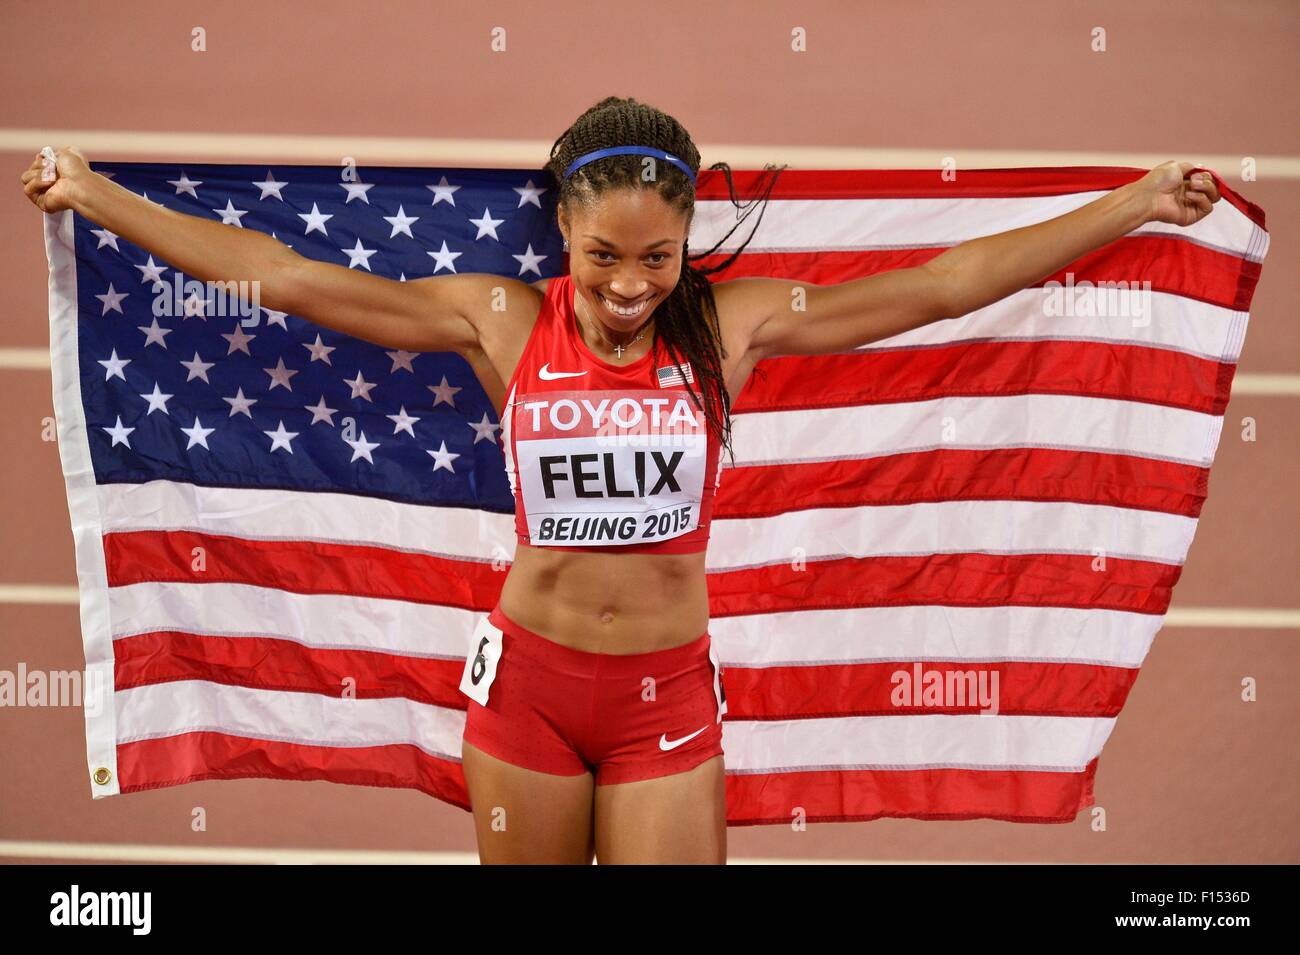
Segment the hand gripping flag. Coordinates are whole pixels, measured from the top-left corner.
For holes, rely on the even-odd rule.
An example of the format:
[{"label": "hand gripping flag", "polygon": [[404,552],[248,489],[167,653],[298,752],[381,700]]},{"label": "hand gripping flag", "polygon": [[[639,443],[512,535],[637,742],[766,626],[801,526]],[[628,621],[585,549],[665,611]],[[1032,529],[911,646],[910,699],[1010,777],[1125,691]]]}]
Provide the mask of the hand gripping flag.
[{"label": "hand gripping flag", "polygon": [[[1268,237],[1263,211],[1217,181],[1224,201],[1192,228],[1151,223],[986,308],[836,355],[770,357],[761,363],[734,407],[736,466],[725,457],[707,560],[712,636],[727,687],[724,748],[730,825],[901,817],[1066,822],[1091,804],[1098,757],[1165,616],[1200,514]],[[263,777],[413,788],[468,809],[459,758],[466,703],[457,686],[475,624],[494,606],[514,551],[513,512],[494,409],[461,356],[385,349],[212,290],[82,216],[46,216],[54,400],[77,559],[88,683],[112,688],[85,716],[91,793],[98,797],[207,779]],[[332,167],[95,163],[121,185],[171,209],[274,235],[303,255],[403,280],[475,270],[535,281],[565,270],[546,174],[527,170],[368,168],[345,182]],[[1142,174],[1122,167],[962,171],[784,171],[748,249],[721,279],[757,274],[827,285],[921,263],[960,242],[1063,215]],[[690,247],[710,248],[737,220],[720,175],[703,173]],[[718,254],[734,249],[750,229],[743,225]],[[735,176],[743,195],[760,174]]]}]

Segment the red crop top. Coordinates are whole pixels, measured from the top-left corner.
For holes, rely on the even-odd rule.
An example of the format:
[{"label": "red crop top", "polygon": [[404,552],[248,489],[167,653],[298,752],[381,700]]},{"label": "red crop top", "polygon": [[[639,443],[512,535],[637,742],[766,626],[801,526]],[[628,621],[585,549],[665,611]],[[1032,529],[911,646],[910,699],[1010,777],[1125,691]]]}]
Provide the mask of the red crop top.
[{"label": "red crop top", "polygon": [[[510,485],[516,501],[516,534],[521,542],[560,549],[618,552],[689,553],[706,550],[714,495],[720,477],[721,447],[658,337],[649,352],[625,366],[613,365],[593,353],[579,336],[571,275],[552,278],[533,330],[509,384],[502,422],[503,448]],[[688,361],[680,366],[700,394]]]}]

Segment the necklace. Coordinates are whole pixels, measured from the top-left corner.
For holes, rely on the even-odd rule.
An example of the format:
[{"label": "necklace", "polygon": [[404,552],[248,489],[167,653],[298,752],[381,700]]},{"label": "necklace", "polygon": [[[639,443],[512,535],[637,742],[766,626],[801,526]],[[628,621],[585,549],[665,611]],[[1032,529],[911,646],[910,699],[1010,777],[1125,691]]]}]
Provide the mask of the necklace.
[{"label": "necklace", "polygon": [[645,333],[645,327],[636,336],[624,345],[620,344],[615,346],[617,357],[621,359],[622,353],[625,349],[627,347],[641,339]]},{"label": "necklace", "polygon": [[[614,347],[617,357],[621,360],[624,351],[643,337],[651,321],[647,319],[647,322],[637,334],[637,335],[624,344],[616,344]],[[580,296],[577,296],[575,291],[575,303],[580,300]],[[599,338],[600,336],[594,336]]]}]

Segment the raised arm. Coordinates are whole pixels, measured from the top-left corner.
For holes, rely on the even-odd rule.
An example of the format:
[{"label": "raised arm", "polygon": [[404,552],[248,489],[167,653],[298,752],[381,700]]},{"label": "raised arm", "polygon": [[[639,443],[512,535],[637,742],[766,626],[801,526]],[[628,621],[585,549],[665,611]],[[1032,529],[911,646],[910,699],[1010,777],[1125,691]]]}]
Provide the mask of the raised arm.
[{"label": "raised arm", "polygon": [[494,288],[510,283],[500,276],[476,274],[439,276],[403,282],[304,257],[266,234],[167,209],[92,171],[76,149],[65,148],[57,152],[57,179],[44,182],[40,155],[21,176],[25,192],[41,210],[52,213],[68,208],[159,257],[188,276],[204,281],[257,282],[259,304],[386,347],[417,351],[454,351],[465,355],[480,346],[476,317],[488,313]]},{"label": "raised arm", "polygon": [[1125,185],[1070,213],[1036,224],[960,243],[920,266],[895,270],[827,287],[759,277],[719,283],[719,308],[749,317],[748,353],[752,361],[779,354],[821,354],[848,350],[946,318],[959,317],[997,301],[1040,280],[1092,250],[1117,239],[1152,220],[1188,226],[1208,214],[1220,197],[1211,175],[1200,173],[1184,180],[1195,164],[1170,161],[1153,168],[1145,177]]}]

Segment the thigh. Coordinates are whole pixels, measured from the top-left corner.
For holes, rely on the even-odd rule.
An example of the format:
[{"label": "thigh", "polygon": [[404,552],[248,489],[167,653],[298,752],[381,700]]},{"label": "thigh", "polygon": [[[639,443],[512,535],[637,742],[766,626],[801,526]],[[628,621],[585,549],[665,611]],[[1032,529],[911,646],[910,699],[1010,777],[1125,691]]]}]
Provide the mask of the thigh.
[{"label": "thigh", "polygon": [[533,771],[507,763],[463,741],[462,746],[462,766],[472,807],[481,864],[591,864],[594,850],[593,827],[593,800],[594,778],[590,772],[567,776]]},{"label": "thigh", "polygon": [[723,756],[716,756],[685,772],[628,783],[595,786],[595,843],[599,864],[726,864],[726,804]]}]

